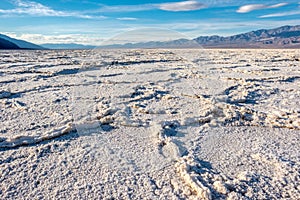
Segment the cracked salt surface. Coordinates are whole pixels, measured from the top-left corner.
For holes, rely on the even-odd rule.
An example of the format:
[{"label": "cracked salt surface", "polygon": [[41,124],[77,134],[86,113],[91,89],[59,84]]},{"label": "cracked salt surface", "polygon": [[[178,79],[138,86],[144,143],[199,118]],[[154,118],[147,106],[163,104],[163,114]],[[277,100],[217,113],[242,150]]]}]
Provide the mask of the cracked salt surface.
[{"label": "cracked salt surface", "polygon": [[[256,199],[296,199],[300,196],[299,179],[299,151],[300,107],[299,103],[300,89],[299,50],[205,50],[210,57],[194,59],[202,67],[196,67],[186,60],[175,57],[179,54],[198,58],[197,50],[119,50],[103,51],[99,56],[101,62],[91,63],[96,67],[89,70],[79,70],[81,60],[89,60],[89,51],[1,51],[2,58],[0,64],[0,113],[1,124],[0,131],[0,193],[3,198],[18,199],[34,197],[38,198],[107,199]],[[114,62],[121,55],[127,55],[120,61]],[[85,106],[83,110],[77,104]],[[97,74],[100,67],[102,74]]]}]

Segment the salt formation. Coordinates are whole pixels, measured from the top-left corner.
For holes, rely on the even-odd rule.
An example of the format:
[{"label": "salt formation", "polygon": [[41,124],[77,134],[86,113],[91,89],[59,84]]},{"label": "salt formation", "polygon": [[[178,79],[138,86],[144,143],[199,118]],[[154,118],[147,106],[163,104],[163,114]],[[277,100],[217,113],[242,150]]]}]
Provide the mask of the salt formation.
[{"label": "salt formation", "polygon": [[[196,50],[191,49],[169,50],[103,50],[95,60],[89,58],[90,52],[85,50],[63,51],[25,51],[22,55],[17,51],[1,51],[3,58],[0,63],[0,116],[1,120],[0,133],[0,193],[3,198],[14,199],[49,196],[49,198],[76,198],[157,199],[296,199],[300,196],[298,183],[300,167],[299,152],[300,105],[298,100],[300,96],[299,83],[300,79],[299,62],[299,50],[206,50],[208,57],[199,59],[206,62],[198,68],[186,60],[176,57],[176,51],[181,51],[185,55],[198,55]],[[91,60],[94,67],[80,72],[78,64],[83,60]],[[77,102],[86,102],[88,113],[73,112]],[[76,88],[87,88],[88,95],[84,96],[78,91],[77,96],[72,95]],[[100,77],[96,73],[99,68],[103,69]],[[145,78],[141,82],[138,78]]]}]

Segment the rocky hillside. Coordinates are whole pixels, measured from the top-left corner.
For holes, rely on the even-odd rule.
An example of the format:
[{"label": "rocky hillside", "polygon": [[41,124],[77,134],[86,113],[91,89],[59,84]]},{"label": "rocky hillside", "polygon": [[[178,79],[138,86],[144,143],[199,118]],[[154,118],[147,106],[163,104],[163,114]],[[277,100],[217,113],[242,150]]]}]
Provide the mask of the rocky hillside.
[{"label": "rocky hillside", "polygon": [[[22,40],[15,39],[2,34],[0,34],[0,38],[3,42],[3,40],[10,42],[10,43],[15,45],[16,46],[20,49],[45,49],[45,48],[35,44]],[[5,47],[4,45],[2,49],[5,49]],[[10,47],[9,49],[11,49]]]},{"label": "rocky hillside", "polygon": [[198,43],[205,47],[209,47],[216,48],[220,47],[231,48],[300,48],[300,25],[295,26],[285,26],[273,29],[268,29],[270,30],[263,29],[241,34],[226,37],[218,36],[202,36],[195,39]]},{"label": "rocky hillside", "polygon": [[0,38],[0,49],[20,49],[17,45],[4,39]]}]

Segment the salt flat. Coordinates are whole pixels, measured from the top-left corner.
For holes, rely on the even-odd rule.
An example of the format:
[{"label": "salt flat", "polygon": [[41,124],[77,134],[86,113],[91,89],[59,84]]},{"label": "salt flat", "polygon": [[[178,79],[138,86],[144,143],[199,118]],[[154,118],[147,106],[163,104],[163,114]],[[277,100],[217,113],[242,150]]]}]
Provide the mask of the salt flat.
[{"label": "salt flat", "polygon": [[300,175],[300,158],[299,154],[300,138],[300,50],[256,50],[238,49],[234,50],[174,49],[166,50],[162,49],[110,50],[41,51],[0,51],[0,110],[1,114],[0,139],[0,196],[10,199],[36,198],[41,199],[65,198],[80,199],[263,199],[297,199],[300,195],[299,181]]}]

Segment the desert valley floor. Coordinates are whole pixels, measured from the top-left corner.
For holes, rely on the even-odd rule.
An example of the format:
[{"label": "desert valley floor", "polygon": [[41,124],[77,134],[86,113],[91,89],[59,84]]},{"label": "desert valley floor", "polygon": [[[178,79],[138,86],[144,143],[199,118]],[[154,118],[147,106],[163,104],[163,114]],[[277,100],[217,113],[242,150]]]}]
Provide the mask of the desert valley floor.
[{"label": "desert valley floor", "polygon": [[299,199],[300,193],[300,50],[234,49],[165,49],[104,49],[98,50],[0,51],[0,193],[1,199],[232,199]]}]

